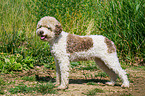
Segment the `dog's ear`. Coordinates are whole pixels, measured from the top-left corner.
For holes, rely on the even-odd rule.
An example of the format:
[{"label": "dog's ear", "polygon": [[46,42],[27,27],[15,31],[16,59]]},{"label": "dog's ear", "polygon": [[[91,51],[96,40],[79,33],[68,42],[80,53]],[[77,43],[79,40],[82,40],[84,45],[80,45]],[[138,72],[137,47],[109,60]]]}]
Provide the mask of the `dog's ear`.
[{"label": "dog's ear", "polygon": [[62,29],[61,24],[57,24],[56,26],[55,24],[55,35],[58,36],[62,31]]}]

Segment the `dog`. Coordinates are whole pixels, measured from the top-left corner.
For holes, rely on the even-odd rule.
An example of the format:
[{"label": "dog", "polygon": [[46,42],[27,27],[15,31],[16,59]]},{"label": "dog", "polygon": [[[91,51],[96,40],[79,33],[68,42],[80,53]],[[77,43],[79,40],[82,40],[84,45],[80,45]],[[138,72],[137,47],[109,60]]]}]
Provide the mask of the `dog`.
[{"label": "dog", "polygon": [[36,33],[39,37],[40,35],[41,40],[48,41],[50,45],[50,48],[52,56],[54,56],[54,58],[56,65],[56,85],[58,85],[58,89],[64,89],[68,88],[69,82],[69,67],[70,61],[82,61],[91,60],[93,59],[100,68],[110,76],[111,80],[110,82],[106,82],[106,84],[110,85],[114,85],[117,78],[117,75],[122,79],[123,83],[121,86],[124,87],[129,87],[129,83],[128,78],[125,71],[122,68],[119,62],[119,60],[117,56],[116,48],[113,42],[107,38],[101,35],[96,35],[82,36],[71,34],[68,33],[63,31],[62,27],[59,21],[57,21],[54,17],[46,16],[42,18],[41,18],[37,25]]}]

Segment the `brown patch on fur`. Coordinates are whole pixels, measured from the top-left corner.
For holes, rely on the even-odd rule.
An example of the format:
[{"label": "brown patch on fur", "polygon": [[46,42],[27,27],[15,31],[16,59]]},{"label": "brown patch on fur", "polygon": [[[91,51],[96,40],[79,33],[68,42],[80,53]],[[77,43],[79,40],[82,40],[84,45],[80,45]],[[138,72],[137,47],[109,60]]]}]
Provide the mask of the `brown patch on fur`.
[{"label": "brown patch on fur", "polygon": [[59,24],[55,26],[55,35],[57,36],[62,32],[62,28],[60,24]]},{"label": "brown patch on fur", "polygon": [[86,51],[92,47],[93,47],[93,43],[92,38],[88,37],[80,37],[75,35],[69,34],[68,33],[67,42],[67,52],[70,53],[78,52],[82,51]]},{"label": "brown patch on fur", "polygon": [[115,46],[112,41],[107,38],[105,38],[105,42],[107,45],[108,49],[108,53],[112,53],[115,52]]}]

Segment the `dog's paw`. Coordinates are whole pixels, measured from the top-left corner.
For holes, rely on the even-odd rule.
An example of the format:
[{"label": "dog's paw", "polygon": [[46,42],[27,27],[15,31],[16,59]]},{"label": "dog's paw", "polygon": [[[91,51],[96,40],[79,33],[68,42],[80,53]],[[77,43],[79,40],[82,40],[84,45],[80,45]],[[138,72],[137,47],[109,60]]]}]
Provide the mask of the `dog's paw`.
[{"label": "dog's paw", "polygon": [[114,86],[116,84],[113,82],[106,82],[107,86],[108,85]]},{"label": "dog's paw", "polygon": [[124,81],[122,85],[120,86],[124,88],[126,87],[129,88],[129,83],[128,79],[125,83]]},{"label": "dog's paw", "polygon": [[69,87],[65,86],[60,85],[60,87],[59,85],[57,89],[67,89]]},{"label": "dog's paw", "polygon": [[129,88],[129,84],[122,84],[121,87],[124,88]]}]

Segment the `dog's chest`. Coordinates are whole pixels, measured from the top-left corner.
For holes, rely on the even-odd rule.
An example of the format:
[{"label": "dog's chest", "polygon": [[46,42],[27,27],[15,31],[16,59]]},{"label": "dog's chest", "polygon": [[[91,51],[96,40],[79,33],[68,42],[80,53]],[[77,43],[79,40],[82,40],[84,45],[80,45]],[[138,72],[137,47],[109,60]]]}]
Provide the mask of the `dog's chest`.
[{"label": "dog's chest", "polygon": [[63,32],[62,33],[61,35],[58,39],[57,37],[58,41],[57,39],[55,43],[54,41],[54,43],[51,47],[51,53],[55,55],[62,55],[66,54],[66,43],[67,33]]}]

